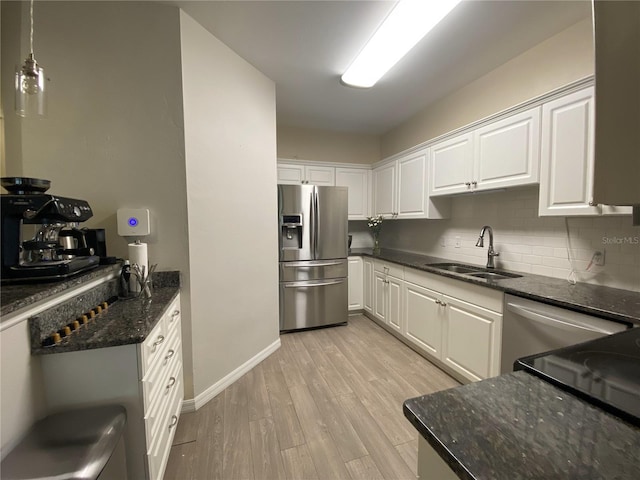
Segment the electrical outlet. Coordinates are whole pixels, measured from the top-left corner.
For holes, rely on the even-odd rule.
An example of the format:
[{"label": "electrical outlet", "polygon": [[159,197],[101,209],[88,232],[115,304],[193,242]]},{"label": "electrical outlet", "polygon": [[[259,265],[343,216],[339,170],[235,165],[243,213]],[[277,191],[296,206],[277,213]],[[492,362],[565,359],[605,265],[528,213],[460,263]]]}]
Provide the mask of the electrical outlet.
[{"label": "electrical outlet", "polygon": [[605,264],[605,250],[601,251],[597,251],[594,253],[593,260],[593,264],[597,266],[604,266]]},{"label": "electrical outlet", "polygon": [[461,246],[461,241],[460,236],[456,236],[455,239],[455,248],[460,248]]}]

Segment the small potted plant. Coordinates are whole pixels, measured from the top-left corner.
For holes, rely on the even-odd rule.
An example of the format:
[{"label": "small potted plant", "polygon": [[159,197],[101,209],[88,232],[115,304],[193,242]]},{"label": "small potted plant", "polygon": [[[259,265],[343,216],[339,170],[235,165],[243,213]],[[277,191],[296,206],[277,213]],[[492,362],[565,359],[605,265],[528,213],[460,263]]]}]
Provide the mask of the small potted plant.
[{"label": "small potted plant", "polygon": [[379,235],[384,218],[382,215],[380,215],[373,217],[367,217],[368,222],[368,226],[371,230],[374,239],[373,254],[379,254],[380,252],[379,239]]}]

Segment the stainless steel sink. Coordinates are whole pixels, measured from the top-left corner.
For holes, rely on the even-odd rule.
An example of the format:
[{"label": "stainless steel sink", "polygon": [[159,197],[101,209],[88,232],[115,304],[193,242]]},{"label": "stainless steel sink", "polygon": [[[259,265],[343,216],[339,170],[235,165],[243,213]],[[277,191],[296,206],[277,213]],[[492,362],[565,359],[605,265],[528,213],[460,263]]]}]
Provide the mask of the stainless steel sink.
[{"label": "stainless steel sink", "polygon": [[454,263],[437,263],[435,264],[424,264],[427,266],[456,273],[465,274],[469,274],[473,272],[483,272],[484,270],[483,268]]},{"label": "stainless steel sink", "polygon": [[489,280],[497,280],[511,278],[519,278],[523,276],[521,275],[503,272],[478,272],[474,273],[470,273],[466,275],[478,278],[483,278]]},{"label": "stainless steel sink", "polygon": [[500,271],[496,271],[491,269],[456,263],[437,263],[433,264],[425,264],[425,266],[447,271],[475,278],[482,278],[491,281],[512,278],[520,278],[522,275]]}]

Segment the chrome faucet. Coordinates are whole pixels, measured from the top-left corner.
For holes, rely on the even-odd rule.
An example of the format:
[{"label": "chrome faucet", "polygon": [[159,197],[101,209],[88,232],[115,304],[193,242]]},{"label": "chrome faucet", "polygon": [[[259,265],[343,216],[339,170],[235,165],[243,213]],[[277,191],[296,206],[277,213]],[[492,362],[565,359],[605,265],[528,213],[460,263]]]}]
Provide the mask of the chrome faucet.
[{"label": "chrome faucet", "polygon": [[492,269],[495,268],[494,257],[499,256],[499,253],[494,251],[493,246],[493,232],[491,227],[487,225],[484,225],[481,230],[480,235],[476,244],[476,247],[484,247],[484,235],[486,230],[488,229],[489,235],[489,239],[488,256],[487,261],[486,268]]}]

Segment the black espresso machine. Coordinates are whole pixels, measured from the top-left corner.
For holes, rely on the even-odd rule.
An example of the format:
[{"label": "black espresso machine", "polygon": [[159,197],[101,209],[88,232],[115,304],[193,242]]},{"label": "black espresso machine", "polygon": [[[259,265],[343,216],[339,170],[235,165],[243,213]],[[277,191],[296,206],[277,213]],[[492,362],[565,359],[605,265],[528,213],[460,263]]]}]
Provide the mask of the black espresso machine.
[{"label": "black espresso machine", "polygon": [[88,202],[44,193],[50,187],[50,181],[39,179],[19,177],[6,177],[1,179],[1,185],[10,193],[0,195],[2,228],[1,233],[1,259],[2,263],[1,278],[3,284],[8,283],[60,280],[98,266],[101,258],[94,254],[93,248],[87,246],[84,232],[78,229],[78,223],[88,220],[93,214]]}]

